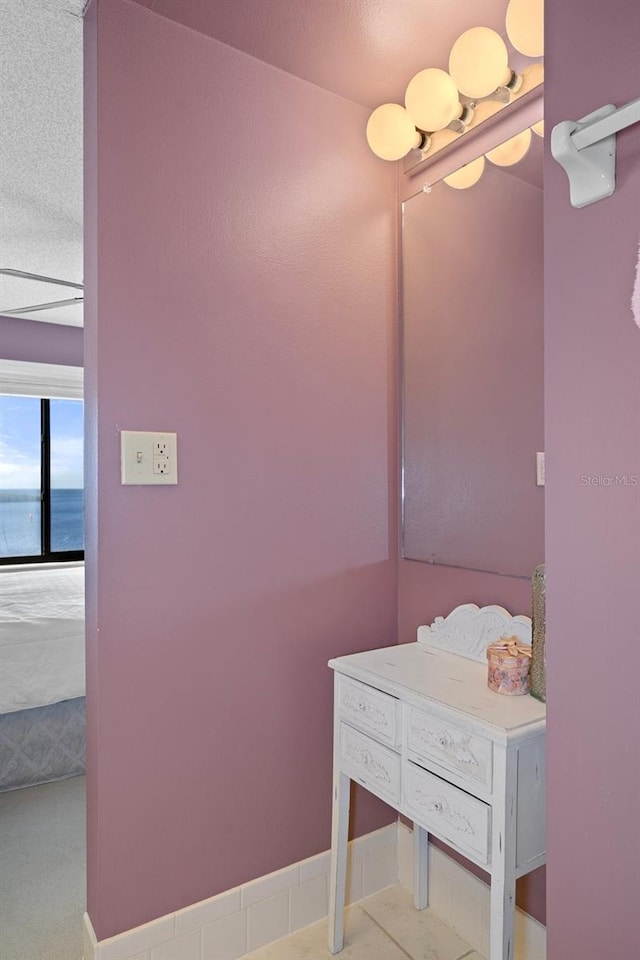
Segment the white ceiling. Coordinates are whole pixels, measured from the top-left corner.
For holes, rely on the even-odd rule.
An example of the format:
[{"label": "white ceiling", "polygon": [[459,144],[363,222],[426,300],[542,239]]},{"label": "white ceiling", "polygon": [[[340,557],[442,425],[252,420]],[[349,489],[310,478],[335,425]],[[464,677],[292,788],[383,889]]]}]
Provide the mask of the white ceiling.
[{"label": "white ceiling", "polygon": [[[0,142],[0,266],[82,284],[82,12],[88,0],[0,0],[0,115],[3,121]],[[463,29],[482,23],[503,32],[507,0],[135,0],[140,4],[357,102],[372,106],[385,100],[402,101],[404,85],[416,70],[431,65],[445,66],[450,44]],[[78,297],[81,290],[0,275],[0,314],[10,314],[17,308]],[[32,319],[76,325],[82,325],[82,305],[25,314]],[[512,173],[539,184],[541,167],[541,143],[534,143],[534,150]]]},{"label": "white ceiling", "polygon": [[[82,11],[85,0],[0,0],[0,115],[3,121],[0,142],[0,268],[9,268],[82,283]],[[0,314],[30,305],[71,298],[82,294],[78,290],[31,281],[19,280],[0,275]],[[27,314],[34,319],[82,325],[82,306],[73,306],[68,309]]]}]

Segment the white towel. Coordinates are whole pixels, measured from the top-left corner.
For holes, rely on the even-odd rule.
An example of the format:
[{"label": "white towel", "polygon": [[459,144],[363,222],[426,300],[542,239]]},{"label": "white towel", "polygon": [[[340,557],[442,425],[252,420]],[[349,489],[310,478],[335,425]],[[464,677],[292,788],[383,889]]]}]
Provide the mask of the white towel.
[{"label": "white towel", "polygon": [[640,245],[639,243],[638,260],[636,270],[636,276],[634,288],[631,301],[631,305],[633,314],[636,323],[640,328]]}]

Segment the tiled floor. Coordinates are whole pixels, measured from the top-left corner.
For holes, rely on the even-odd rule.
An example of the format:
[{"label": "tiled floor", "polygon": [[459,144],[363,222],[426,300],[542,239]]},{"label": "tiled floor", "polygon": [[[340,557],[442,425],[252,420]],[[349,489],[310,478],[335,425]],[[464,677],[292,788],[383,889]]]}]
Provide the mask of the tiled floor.
[{"label": "tiled floor", "polygon": [[[452,930],[428,910],[418,912],[413,907],[411,897],[404,887],[397,885],[361,901],[346,910],[345,947],[337,957],[341,960],[464,960],[483,960],[480,954],[475,951]],[[327,921],[325,920],[248,954],[243,960],[333,960],[327,948]]]}]

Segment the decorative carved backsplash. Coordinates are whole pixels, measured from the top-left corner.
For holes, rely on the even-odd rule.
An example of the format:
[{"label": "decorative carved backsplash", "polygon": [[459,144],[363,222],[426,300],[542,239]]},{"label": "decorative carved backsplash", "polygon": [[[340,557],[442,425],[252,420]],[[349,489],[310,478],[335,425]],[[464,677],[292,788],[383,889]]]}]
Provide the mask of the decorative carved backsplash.
[{"label": "decorative carved backsplash", "polygon": [[505,608],[495,605],[480,608],[475,604],[465,604],[454,609],[446,618],[437,617],[431,626],[418,626],[417,637],[418,642],[464,656],[479,662],[486,662],[486,649],[489,644],[502,637],[515,636],[525,644],[531,645],[531,618],[524,615],[512,616]]}]

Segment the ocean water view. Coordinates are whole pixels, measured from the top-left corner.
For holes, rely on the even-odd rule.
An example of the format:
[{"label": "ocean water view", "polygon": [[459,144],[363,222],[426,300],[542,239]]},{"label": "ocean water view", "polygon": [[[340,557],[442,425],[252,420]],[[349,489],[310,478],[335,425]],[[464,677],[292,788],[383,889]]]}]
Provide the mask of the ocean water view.
[{"label": "ocean water view", "polygon": [[[0,557],[20,557],[41,555],[41,507],[39,490],[15,489],[0,491]],[[51,489],[51,552],[84,550],[84,526],[83,522],[84,494],[83,489]]]}]

